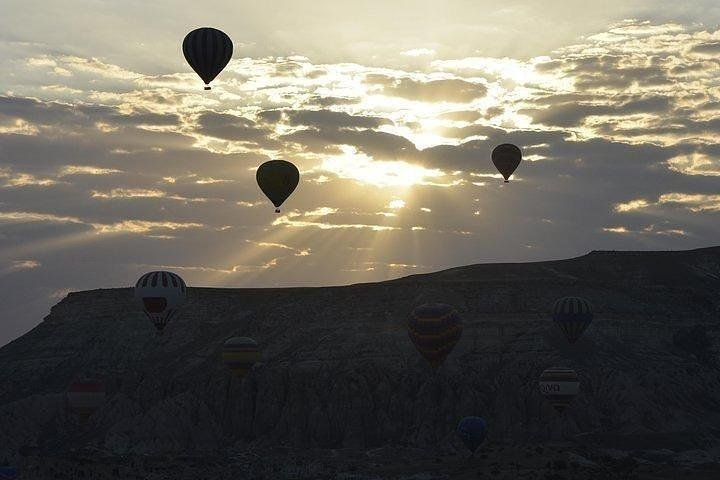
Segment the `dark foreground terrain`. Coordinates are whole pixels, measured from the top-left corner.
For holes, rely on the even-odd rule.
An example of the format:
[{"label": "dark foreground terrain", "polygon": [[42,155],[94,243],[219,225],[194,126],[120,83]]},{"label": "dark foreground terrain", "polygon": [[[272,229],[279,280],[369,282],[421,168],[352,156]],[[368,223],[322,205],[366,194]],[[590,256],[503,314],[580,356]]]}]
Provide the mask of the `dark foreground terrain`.
[{"label": "dark foreground terrain", "polygon": [[25,464],[25,478],[40,479],[75,479],[79,478],[165,480],[215,479],[222,480],[255,479],[260,480],[283,479],[308,480],[364,480],[519,479],[647,479],[668,480],[672,479],[695,480],[720,478],[720,466],[712,454],[699,450],[676,452],[668,449],[623,451],[612,449],[597,449],[565,443],[506,445],[490,442],[472,457],[463,452],[433,452],[427,449],[389,446],[364,451],[348,449],[297,449],[280,447],[239,452],[226,452],[194,456],[186,455],[110,457],[96,451],[78,452],[60,457],[28,458]]},{"label": "dark foreground terrain", "polygon": [[[720,475],[720,247],[684,252],[594,252],[575,259],[539,263],[476,265],[375,284],[303,289],[190,289],[188,305],[160,338],[135,304],[129,288],[71,293],[34,330],[0,350],[0,460],[24,467],[24,478],[147,479],[340,479],[601,478],[713,479]],[[454,304],[463,317],[464,333],[454,352],[437,372],[432,372],[408,339],[403,323],[414,306],[433,300]],[[552,301],[563,295],[580,295],[591,301],[596,311],[595,321],[576,345],[568,346],[548,317]],[[574,367],[581,379],[581,393],[561,417],[538,395],[537,378],[549,365]],[[106,404],[84,425],[66,410],[63,391],[71,380],[84,377],[104,379],[108,393]],[[219,356],[223,341],[233,335],[253,336],[263,348],[263,359],[243,381],[230,377]],[[471,459],[453,432],[460,417],[482,415],[489,423],[489,440]]]}]

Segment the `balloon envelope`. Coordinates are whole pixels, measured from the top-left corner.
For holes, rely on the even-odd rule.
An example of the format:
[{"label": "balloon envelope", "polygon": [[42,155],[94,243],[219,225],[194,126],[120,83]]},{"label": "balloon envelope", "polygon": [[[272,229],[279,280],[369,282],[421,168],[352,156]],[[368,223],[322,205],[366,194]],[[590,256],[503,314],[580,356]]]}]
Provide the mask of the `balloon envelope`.
[{"label": "balloon envelope", "polygon": [[179,275],[164,271],[157,271],[147,273],[140,277],[136,284],[134,292],[136,300],[141,304],[144,311],[161,334],[169,321],[176,315],[178,310],[186,302],[186,284]]},{"label": "balloon envelope", "polygon": [[467,448],[473,453],[478,449],[485,439],[487,435],[487,425],[484,419],[480,417],[464,417],[459,423],[457,427],[457,433]]},{"label": "balloon envelope", "polygon": [[66,393],[66,398],[68,409],[73,413],[79,416],[82,422],[87,421],[91,415],[105,403],[106,394],[104,382],[92,379],[86,380],[77,380],[72,382],[68,387]]},{"label": "balloon envelope", "polygon": [[208,85],[221,72],[231,59],[233,51],[233,45],[231,39],[223,32],[217,29],[209,27],[202,27],[194,30],[187,34],[182,45],[184,55],[187,62],[206,84],[205,90],[211,89]]},{"label": "balloon envelope", "polygon": [[293,164],[284,160],[272,160],[261,164],[256,173],[256,179],[259,186],[265,195],[269,198],[276,208],[280,207],[283,203],[292,193],[298,185],[300,176],[297,167]]},{"label": "balloon envelope", "polygon": [[409,337],[420,353],[430,364],[433,368],[437,368],[451,352],[459,340],[462,334],[462,326],[460,317],[455,309],[450,305],[439,303],[421,305],[415,308],[407,325]]},{"label": "balloon envelope", "polygon": [[509,177],[512,175],[519,165],[522,159],[522,152],[518,147],[512,144],[501,144],[493,149],[491,156],[493,164],[502,175],[504,177],[505,183],[509,183]]},{"label": "balloon envelope", "polygon": [[243,377],[247,374],[254,364],[260,360],[261,354],[258,344],[253,339],[246,337],[232,337],[224,343],[222,351],[222,359],[235,377]]},{"label": "balloon envelope", "polygon": [[593,319],[592,307],[588,301],[579,297],[564,297],[559,299],[554,303],[552,311],[553,319],[565,336],[570,344],[574,344],[588,327]]},{"label": "balloon envelope", "polygon": [[19,469],[16,467],[2,466],[0,469],[0,480],[16,480],[20,478],[19,473]]},{"label": "balloon envelope", "polygon": [[552,407],[560,414],[564,411],[579,392],[579,379],[576,372],[571,368],[553,367],[547,369],[541,374],[539,382],[540,392],[549,402]]}]

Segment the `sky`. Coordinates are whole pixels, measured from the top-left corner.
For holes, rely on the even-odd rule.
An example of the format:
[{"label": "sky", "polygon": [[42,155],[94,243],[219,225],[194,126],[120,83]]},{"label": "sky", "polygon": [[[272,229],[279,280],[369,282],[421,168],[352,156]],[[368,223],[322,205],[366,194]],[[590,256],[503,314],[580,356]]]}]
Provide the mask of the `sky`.
[{"label": "sky", "polygon": [[[0,26],[0,346],[30,330],[70,291],[129,286],[144,272],[162,268],[180,274],[190,286],[247,287],[338,285],[382,280],[481,262],[519,262],[573,257],[595,250],[656,250],[693,248],[720,244],[720,148],[716,142],[720,129],[720,5],[715,1],[672,2],[661,0],[629,2],[509,1],[270,1],[25,1],[4,0]],[[184,60],[180,46],[185,33],[200,26],[219,27],[234,40],[234,57],[208,93]],[[294,162],[301,171],[301,183],[278,215],[254,182],[258,165],[276,157]],[[489,159],[493,146],[515,142],[525,157],[509,184],[504,184]]]}]

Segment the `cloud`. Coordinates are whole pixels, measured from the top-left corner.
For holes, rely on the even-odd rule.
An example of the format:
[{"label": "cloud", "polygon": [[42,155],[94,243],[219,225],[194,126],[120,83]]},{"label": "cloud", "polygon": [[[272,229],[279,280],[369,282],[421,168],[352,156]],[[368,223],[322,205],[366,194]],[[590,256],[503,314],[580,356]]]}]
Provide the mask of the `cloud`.
[{"label": "cloud", "polygon": [[11,262],[9,269],[14,271],[21,270],[30,270],[38,268],[41,266],[41,263],[35,260],[15,260]]},{"label": "cloud", "polygon": [[667,193],[661,195],[658,200],[658,204],[663,204],[678,205],[684,207],[693,212],[702,212],[707,211],[716,212],[720,212],[720,195],[689,194],[677,193]]},{"label": "cloud", "polygon": [[88,221],[75,217],[67,217],[44,213],[30,212],[6,211],[0,213],[0,222],[20,223],[33,222],[43,222],[67,224],[68,223],[86,225],[92,228],[95,233],[102,234],[124,233],[139,234],[143,234],[160,230],[174,230],[198,228],[203,228],[204,224],[191,222],[185,222],[134,220],[126,220],[110,223],[103,223]]},{"label": "cloud", "polygon": [[[382,225],[364,224],[356,223],[352,224],[342,223],[333,223],[325,221],[322,222],[314,219],[324,218],[337,213],[337,209],[326,207],[314,211],[303,214],[296,212],[289,212],[273,221],[273,225],[300,228],[305,228],[309,227],[324,230],[368,230],[377,232],[397,230],[397,227]],[[303,221],[302,217],[312,217],[313,219]]]},{"label": "cloud", "polygon": [[117,188],[106,192],[92,191],[91,194],[93,198],[100,198],[109,200],[118,199],[149,198],[158,198],[181,201],[184,202],[206,202],[210,200],[206,198],[190,198],[178,195],[173,195],[161,190],[137,189],[129,189]]},{"label": "cloud", "polygon": [[120,170],[108,168],[103,168],[91,166],[68,165],[61,168],[59,175],[61,177],[73,175],[109,175],[117,173],[124,173]]},{"label": "cloud", "polygon": [[700,43],[693,46],[690,50],[691,52],[706,55],[716,55],[720,54],[720,41],[715,41],[713,42]]},{"label": "cloud", "polygon": [[229,114],[209,112],[200,115],[198,119],[198,132],[204,135],[215,137],[238,142],[245,142],[253,144],[262,144],[267,143],[273,130],[247,118]]},{"label": "cloud", "polygon": [[466,103],[482,97],[487,93],[487,87],[483,84],[455,78],[432,80],[416,80],[406,77],[397,78],[379,74],[371,74],[366,77],[366,83],[380,86],[383,94],[391,96],[396,96],[416,101]]},{"label": "cloud", "polygon": [[325,110],[301,110],[297,111],[289,111],[285,112],[288,118],[288,123],[295,126],[299,125],[313,127],[319,129],[335,129],[358,128],[366,129],[377,128],[383,125],[394,124],[391,120],[386,118],[374,116],[352,115],[345,112],[340,112]]},{"label": "cloud", "polygon": [[548,102],[548,98],[541,101],[551,103],[549,107],[542,109],[534,109],[520,110],[518,113],[531,116],[534,122],[545,125],[563,127],[580,127],[588,117],[596,116],[625,117],[640,113],[670,113],[672,104],[672,99],[666,96],[650,95],[622,102],[622,98],[605,99],[606,103],[586,103],[579,101],[560,103]]},{"label": "cloud", "polygon": [[403,55],[413,57],[429,56],[433,56],[437,53],[434,49],[426,48],[416,48],[412,49],[406,50],[400,53]]},{"label": "cloud", "polygon": [[75,127],[110,129],[124,127],[138,127],[143,125],[162,126],[175,126],[179,124],[179,117],[175,114],[162,114],[139,110],[124,112],[113,106],[80,104],[74,105],[57,102],[44,102],[37,99],[4,96],[0,96],[0,119],[4,117],[27,122],[38,127],[54,126],[64,129]]},{"label": "cloud", "polygon": [[701,152],[692,152],[692,153],[680,155],[669,159],[667,162],[669,169],[688,175],[720,176],[720,159],[717,157],[712,157]]},{"label": "cloud", "polygon": [[616,212],[624,213],[646,208],[652,204],[644,199],[637,199],[628,202],[616,204],[614,208]]}]

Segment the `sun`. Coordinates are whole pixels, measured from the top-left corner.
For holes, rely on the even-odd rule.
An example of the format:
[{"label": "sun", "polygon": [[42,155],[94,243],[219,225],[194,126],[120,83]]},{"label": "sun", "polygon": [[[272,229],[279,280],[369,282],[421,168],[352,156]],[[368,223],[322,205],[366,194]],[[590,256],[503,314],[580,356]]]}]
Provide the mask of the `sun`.
[{"label": "sun", "polygon": [[324,159],[319,167],[320,170],[327,171],[341,178],[354,180],[358,182],[379,187],[410,187],[416,185],[450,186],[454,184],[442,170],[436,169],[430,169],[403,161],[395,160],[376,160],[358,151],[353,146],[342,146],[342,154],[328,157]]}]

